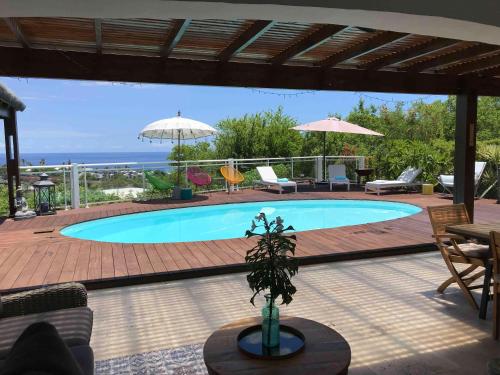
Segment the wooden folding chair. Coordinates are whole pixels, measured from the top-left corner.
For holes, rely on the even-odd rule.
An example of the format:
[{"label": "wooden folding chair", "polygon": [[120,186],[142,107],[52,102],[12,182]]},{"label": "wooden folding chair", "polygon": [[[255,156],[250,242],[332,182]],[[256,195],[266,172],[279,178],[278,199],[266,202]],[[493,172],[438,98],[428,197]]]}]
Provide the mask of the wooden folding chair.
[{"label": "wooden folding chair", "polygon": [[492,251],[493,255],[493,339],[498,340],[500,332],[500,306],[499,302],[500,284],[500,232],[495,232],[491,231],[490,234],[490,247]]},{"label": "wooden folding chair", "polygon": [[[466,208],[464,204],[453,204],[455,205],[436,206],[427,208],[436,243],[452,276],[441,284],[438,288],[438,292],[443,293],[447,287],[456,282],[469,302],[475,309],[479,308],[470,290],[482,288],[483,284],[473,285],[473,282],[483,276],[487,265],[489,261],[489,249],[488,245],[483,245],[472,242],[468,242],[465,238],[453,234],[447,233],[445,229],[447,225],[452,225],[469,224],[470,220]],[[455,264],[470,265],[470,266],[462,270],[456,268]],[[483,268],[474,273],[479,268]]]}]

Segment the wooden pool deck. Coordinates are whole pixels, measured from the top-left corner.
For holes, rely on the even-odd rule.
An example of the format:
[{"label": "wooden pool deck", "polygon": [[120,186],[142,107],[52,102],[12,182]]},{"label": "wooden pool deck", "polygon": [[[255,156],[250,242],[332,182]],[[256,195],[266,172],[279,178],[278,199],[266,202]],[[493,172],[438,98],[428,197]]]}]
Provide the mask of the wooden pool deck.
[{"label": "wooden pool deck", "polygon": [[[78,210],[60,211],[54,216],[38,217],[32,220],[17,222],[8,219],[0,223],[0,291],[12,291],[43,285],[72,281],[84,282],[89,288],[117,286],[240,271],[244,270],[244,254],[252,246],[253,240],[241,239],[177,243],[135,244],[106,243],[68,238],[59,234],[60,228],[73,223],[116,215],[155,210],[201,205],[256,201],[307,199],[363,199],[386,200],[410,203],[424,208],[431,205],[451,204],[450,200],[436,196],[425,196],[417,193],[407,194],[368,195],[363,192],[345,192],[311,191],[279,195],[272,191],[244,190],[230,195],[221,192],[197,196],[193,201],[136,203],[132,202],[109,204]],[[420,213],[406,218],[376,223],[329,229],[316,230],[298,233],[297,255],[304,264],[428,250],[433,249],[430,224],[425,209]],[[491,222],[500,220],[500,206],[492,200],[476,201],[476,222]]]}]

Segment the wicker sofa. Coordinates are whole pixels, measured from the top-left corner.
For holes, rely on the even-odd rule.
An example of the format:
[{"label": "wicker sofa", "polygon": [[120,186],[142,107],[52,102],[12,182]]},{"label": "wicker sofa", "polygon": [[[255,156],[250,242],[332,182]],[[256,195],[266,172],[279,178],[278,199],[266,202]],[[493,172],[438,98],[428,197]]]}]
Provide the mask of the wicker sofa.
[{"label": "wicker sofa", "polygon": [[94,371],[94,365],[93,352],[89,344],[92,331],[93,319],[93,313],[87,306],[87,293],[85,288],[82,284],[74,283],[67,283],[9,295],[1,296],[0,301],[0,373],[5,358],[17,339],[28,326],[34,323],[44,321],[54,325],[62,339],[69,347],[73,355],[86,375],[91,375]]}]

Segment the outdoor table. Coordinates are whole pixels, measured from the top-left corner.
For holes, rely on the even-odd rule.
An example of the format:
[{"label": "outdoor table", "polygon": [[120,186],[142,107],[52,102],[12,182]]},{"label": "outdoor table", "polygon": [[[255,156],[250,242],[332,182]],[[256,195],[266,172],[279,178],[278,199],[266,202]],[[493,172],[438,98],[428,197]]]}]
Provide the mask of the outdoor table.
[{"label": "outdoor table", "polygon": [[355,170],[358,176],[358,183],[361,184],[361,181],[362,177],[366,177],[366,181],[370,175],[374,172],[374,169],[372,168],[363,168],[361,169],[357,169]]},{"label": "outdoor table", "polygon": [[[489,233],[492,231],[496,231],[500,232],[500,222],[495,223],[485,224],[471,224],[449,225],[445,228],[447,232],[454,234],[460,235],[466,238],[474,238],[484,243],[489,243]],[[481,319],[485,319],[486,317],[487,306],[489,299],[490,286],[493,269],[493,263],[488,263],[485,269],[485,274],[480,306],[479,317]]]},{"label": "outdoor table", "polygon": [[282,316],[280,320],[281,324],[285,324],[301,331],[305,337],[305,345],[304,350],[291,358],[275,360],[254,359],[241,352],[238,348],[237,341],[238,334],[247,327],[261,323],[262,317],[247,318],[233,322],[222,327],[212,334],[205,343],[203,351],[204,359],[209,375],[217,374],[221,375],[228,374],[250,374],[254,375],[265,374],[285,374],[290,375],[309,374],[337,374],[342,375],[347,374],[351,359],[351,352],[349,344],[340,334],[331,328],[315,321],[302,318]]}]

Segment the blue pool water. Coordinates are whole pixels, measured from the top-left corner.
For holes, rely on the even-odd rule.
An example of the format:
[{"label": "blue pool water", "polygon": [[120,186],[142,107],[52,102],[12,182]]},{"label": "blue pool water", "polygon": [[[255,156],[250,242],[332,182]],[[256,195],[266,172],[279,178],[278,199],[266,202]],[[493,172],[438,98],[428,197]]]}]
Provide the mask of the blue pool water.
[{"label": "blue pool water", "polygon": [[287,201],[257,202],[216,205],[173,209],[125,215],[95,220],[69,226],[60,231],[63,235],[77,238],[105,242],[140,243],[185,242],[237,238],[244,237],[245,231],[250,227],[252,219],[262,211],[271,219],[280,216],[285,220],[285,225],[292,225],[296,231],[303,231],[377,222],[409,216],[422,211],[419,207],[403,203],[362,200],[291,200]]}]

